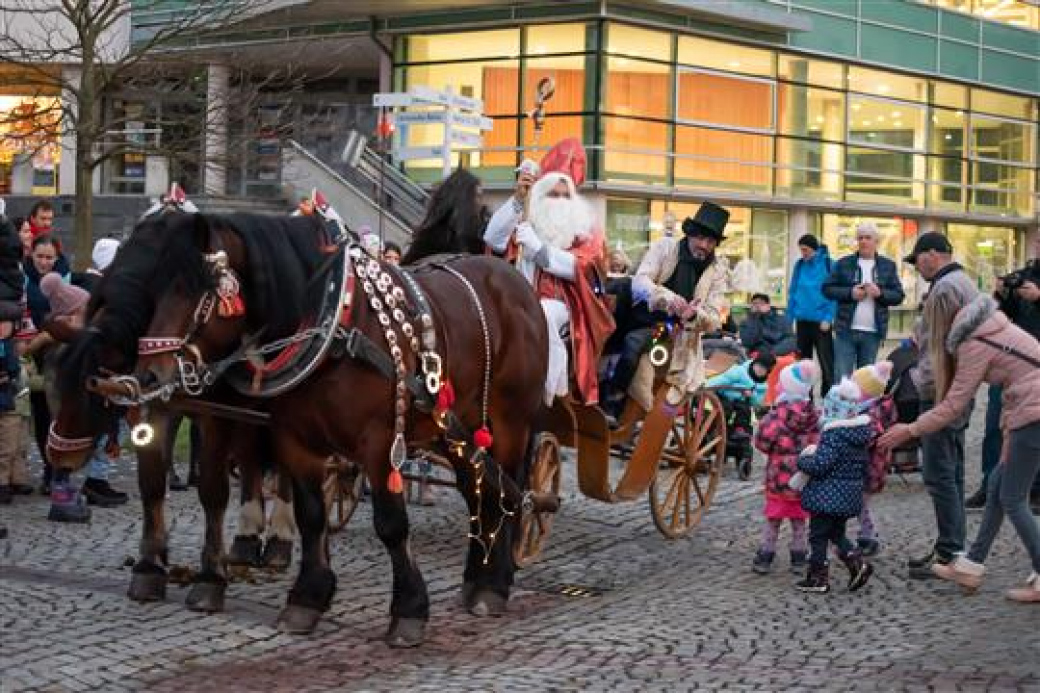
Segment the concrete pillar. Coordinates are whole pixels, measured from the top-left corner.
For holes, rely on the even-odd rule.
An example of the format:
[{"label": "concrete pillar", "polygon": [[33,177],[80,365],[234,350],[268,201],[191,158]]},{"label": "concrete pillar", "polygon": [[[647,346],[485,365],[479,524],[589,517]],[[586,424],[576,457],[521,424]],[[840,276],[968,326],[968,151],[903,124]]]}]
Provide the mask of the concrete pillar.
[{"label": "concrete pillar", "polygon": [[384,51],[380,50],[379,55],[379,91],[384,93],[393,91],[392,76],[392,60]]},{"label": "concrete pillar", "polygon": [[208,195],[225,195],[227,191],[228,130],[229,90],[229,70],[225,65],[212,64],[208,66],[204,179],[204,192]]},{"label": "concrete pillar", "polygon": [[788,233],[787,246],[788,260],[787,267],[793,270],[794,263],[800,256],[798,248],[798,239],[804,235],[811,232],[809,220],[809,212],[803,208],[795,208],[788,211]]},{"label": "concrete pillar", "polygon": [[[58,194],[63,195],[74,195],[76,183],[76,159],[77,137],[71,121],[78,115],[78,105],[73,92],[69,89],[64,89],[61,96],[68,120],[63,124],[59,141],[61,153],[57,169],[58,179]],[[74,66],[62,67],[62,82],[73,89],[78,88],[82,75],[82,69]]]}]

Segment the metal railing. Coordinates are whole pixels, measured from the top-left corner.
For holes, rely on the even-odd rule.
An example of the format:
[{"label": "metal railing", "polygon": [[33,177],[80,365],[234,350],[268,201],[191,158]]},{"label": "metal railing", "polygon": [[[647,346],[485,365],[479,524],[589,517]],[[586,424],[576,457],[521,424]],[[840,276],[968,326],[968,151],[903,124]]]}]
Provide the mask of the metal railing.
[{"label": "metal railing", "polygon": [[345,176],[357,185],[371,191],[372,197],[382,207],[398,216],[412,228],[416,228],[424,217],[426,208],[430,195],[426,190],[412,180],[368,144],[365,137],[353,129],[349,134],[341,156],[342,170]]}]

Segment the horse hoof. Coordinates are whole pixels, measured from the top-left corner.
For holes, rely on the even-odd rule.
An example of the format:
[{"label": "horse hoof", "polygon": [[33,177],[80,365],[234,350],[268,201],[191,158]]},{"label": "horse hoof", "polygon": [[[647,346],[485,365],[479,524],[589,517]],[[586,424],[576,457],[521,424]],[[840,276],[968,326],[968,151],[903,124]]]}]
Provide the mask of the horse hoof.
[{"label": "horse hoof", "polygon": [[293,552],[293,541],[275,537],[268,540],[264,547],[261,561],[264,568],[271,571],[278,572],[285,572],[291,564]]},{"label": "horse hoof", "polygon": [[237,535],[234,538],[227,556],[227,562],[229,565],[258,567],[262,565],[262,552],[263,546],[259,536],[253,535]]},{"label": "horse hoof", "polygon": [[290,604],[283,608],[276,622],[276,626],[280,631],[291,634],[309,634],[314,630],[322,615],[322,611],[311,607]]},{"label": "horse hoof", "polygon": [[503,615],[506,611],[507,599],[496,592],[484,589],[479,589],[474,592],[473,597],[468,609],[471,614],[478,617],[497,616]]},{"label": "horse hoof", "polygon": [[393,618],[386,639],[388,646],[395,649],[412,648],[421,645],[424,639],[426,620],[417,618]]},{"label": "horse hoof", "polygon": [[127,595],[132,600],[138,602],[149,602],[162,601],[166,598],[167,575],[163,573],[133,573]]},{"label": "horse hoof", "polygon": [[209,613],[222,612],[224,607],[226,584],[214,582],[196,582],[192,586],[185,600],[187,607],[192,611]]}]

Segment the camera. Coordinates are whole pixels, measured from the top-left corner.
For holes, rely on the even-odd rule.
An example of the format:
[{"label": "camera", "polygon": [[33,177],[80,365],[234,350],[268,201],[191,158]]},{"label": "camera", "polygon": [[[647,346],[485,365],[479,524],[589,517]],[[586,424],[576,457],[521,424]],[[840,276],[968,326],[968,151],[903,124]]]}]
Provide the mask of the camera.
[{"label": "camera", "polygon": [[1001,278],[1005,290],[1009,292],[1017,289],[1022,286],[1026,279],[1026,270],[1020,269],[1007,274]]}]

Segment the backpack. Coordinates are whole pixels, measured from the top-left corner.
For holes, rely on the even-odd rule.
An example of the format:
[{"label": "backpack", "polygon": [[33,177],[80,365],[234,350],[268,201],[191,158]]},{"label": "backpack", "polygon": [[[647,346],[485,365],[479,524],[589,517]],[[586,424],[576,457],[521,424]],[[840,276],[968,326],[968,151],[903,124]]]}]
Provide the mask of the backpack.
[{"label": "backpack", "polygon": [[869,460],[866,474],[864,491],[868,494],[880,493],[884,488],[888,472],[892,464],[892,450],[881,450],[877,445],[877,441],[883,433],[897,423],[899,419],[896,400],[892,392],[885,392],[870,408],[867,413],[870,418],[871,434],[871,439],[868,445]]}]

